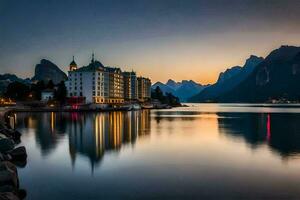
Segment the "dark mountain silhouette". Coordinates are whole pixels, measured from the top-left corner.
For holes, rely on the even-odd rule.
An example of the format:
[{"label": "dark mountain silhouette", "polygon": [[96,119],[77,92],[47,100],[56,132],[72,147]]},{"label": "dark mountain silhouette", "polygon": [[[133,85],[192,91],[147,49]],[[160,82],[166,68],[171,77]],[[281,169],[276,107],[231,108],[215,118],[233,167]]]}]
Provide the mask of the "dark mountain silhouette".
[{"label": "dark mountain silhouette", "polygon": [[43,81],[47,82],[50,80],[51,80],[56,84],[61,83],[59,82],[64,81],[67,79],[67,75],[56,65],[50,61],[45,59],[41,59],[40,64],[37,64],[35,67],[35,74],[33,78],[31,79],[34,81],[39,81],[43,80]]},{"label": "dark mountain silhouette", "polygon": [[170,79],[166,82],[166,84],[160,82],[156,82],[153,86],[152,84],[152,89],[155,89],[158,85],[163,92],[164,93],[171,93],[175,96],[179,98],[181,102],[183,102],[187,101],[187,99],[194,95],[198,93],[206,87],[208,87],[206,85],[202,85],[195,82],[191,80],[184,80],[180,82],[176,82]]},{"label": "dark mountain silhouette", "polygon": [[243,67],[237,66],[228,69],[224,72],[220,73],[219,77],[216,83],[206,88],[196,95],[190,98],[188,101],[193,102],[199,102],[216,101],[216,100],[219,96],[224,94],[228,92],[237,86],[243,81],[252,73],[256,66],[262,62],[264,58],[251,55],[246,61]]},{"label": "dark mountain silhouette", "polygon": [[300,79],[300,47],[290,46],[281,46],[280,48],[273,51],[266,57],[266,59],[256,66],[252,73],[242,82],[236,87],[230,91],[218,97],[216,101],[223,102],[265,102],[271,99],[275,99],[300,100],[300,87],[299,83]]},{"label": "dark mountain silhouette", "polygon": [[218,78],[217,83],[221,84],[225,82],[227,80],[235,76],[241,72],[242,71],[242,67],[240,66],[235,66],[231,68],[225,70],[225,72],[221,72]]}]

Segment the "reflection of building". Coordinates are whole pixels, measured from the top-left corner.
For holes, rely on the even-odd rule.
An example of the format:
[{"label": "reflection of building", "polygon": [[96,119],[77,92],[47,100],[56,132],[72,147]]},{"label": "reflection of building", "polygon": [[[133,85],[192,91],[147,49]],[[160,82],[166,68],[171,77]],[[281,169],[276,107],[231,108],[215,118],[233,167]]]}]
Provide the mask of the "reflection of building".
[{"label": "reflection of building", "polygon": [[151,133],[150,132],[150,113],[148,109],[144,111],[120,112],[115,112],[103,113],[92,115],[79,114],[75,117],[70,116],[75,120],[68,125],[69,139],[69,145],[71,157],[74,163],[76,157],[76,153],[80,153],[89,157],[92,164],[100,162],[105,152],[111,150],[115,151],[120,150],[123,144],[130,143],[134,143],[137,137]]},{"label": "reflection of building", "polygon": [[142,77],[138,77],[137,79],[138,87],[138,100],[142,102],[149,100],[151,97],[151,80],[147,78]]},{"label": "reflection of building", "polygon": [[60,137],[64,136],[66,132],[66,127],[68,122],[62,113],[51,112],[47,113],[17,113],[17,121],[15,125],[23,127],[29,130],[34,130],[34,134],[36,142],[40,149],[43,156],[46,156],[53,152],[61,140],[60,141]]},{"label": "reflection of building", "polygon": [[150,120],[150,111],[148,110],[142,110],[139,112],[138,123],[138,134],[139,136],[146,135],[150,134],[150,127],[151,129]]}]

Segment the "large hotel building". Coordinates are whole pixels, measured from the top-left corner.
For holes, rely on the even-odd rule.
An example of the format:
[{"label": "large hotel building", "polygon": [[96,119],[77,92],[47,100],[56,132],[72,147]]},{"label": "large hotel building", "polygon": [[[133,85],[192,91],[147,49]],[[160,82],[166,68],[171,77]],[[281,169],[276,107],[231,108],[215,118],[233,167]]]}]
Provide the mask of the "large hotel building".
[{"label": "large hotel building", "polygon": [[70,63],[68,75],[68,80],[66,84],[68,95],[71,99],[82,99],[86,103],[109,104],[121,104],[125,102],[133,102],[137,101],[142,102],[149,100],[151,97],[151,83],[150,79],[142,77],[137,77],[135,72],[122,72],[120,68],[106,67],[100,62],[94,59],[94,55],[93,54],[91,62],[88,66],[84,66],[80,68],[77,68],[77,64],[74,60]]}]

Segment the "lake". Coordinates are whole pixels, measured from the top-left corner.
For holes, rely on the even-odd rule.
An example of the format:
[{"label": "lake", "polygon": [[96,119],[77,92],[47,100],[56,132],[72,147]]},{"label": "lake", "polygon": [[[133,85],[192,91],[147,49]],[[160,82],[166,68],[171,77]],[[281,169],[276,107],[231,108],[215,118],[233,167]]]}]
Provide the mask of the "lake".
[{"label": "lake", "polygon": [[167,110],[148,110],[124,112],[89,113],[17,113],[16,118],[16,127],[22,134],[22,145],[26,146],[28,154],[27,166],[19,169],[19,176],[22,188],[26,189],[29,200],[68,199],[81,200],[116,199],[300,199],[300,107],[296,105],[287,106],[283,105],[245,104],[189,104],[189,107],[184,107]]}]

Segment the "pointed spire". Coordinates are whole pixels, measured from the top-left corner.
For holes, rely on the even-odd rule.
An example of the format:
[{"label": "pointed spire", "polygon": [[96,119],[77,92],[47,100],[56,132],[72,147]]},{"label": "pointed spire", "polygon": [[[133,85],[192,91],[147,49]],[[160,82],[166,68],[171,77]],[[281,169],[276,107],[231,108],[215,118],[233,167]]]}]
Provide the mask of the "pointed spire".
[{"label": "pointed spire", "polygon": [[94,63],[94,51],[92,54],[92,63]]},{"label": "pointed spire", "polygon": [[74,54],[73,56],[73,62],[74,60]]}]

